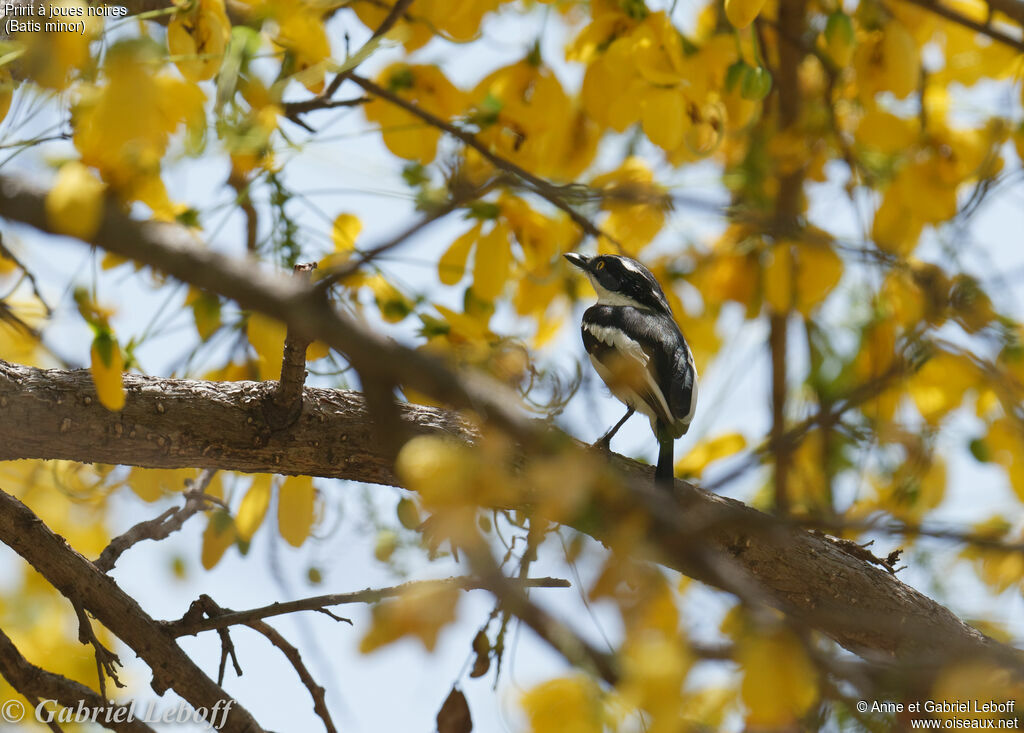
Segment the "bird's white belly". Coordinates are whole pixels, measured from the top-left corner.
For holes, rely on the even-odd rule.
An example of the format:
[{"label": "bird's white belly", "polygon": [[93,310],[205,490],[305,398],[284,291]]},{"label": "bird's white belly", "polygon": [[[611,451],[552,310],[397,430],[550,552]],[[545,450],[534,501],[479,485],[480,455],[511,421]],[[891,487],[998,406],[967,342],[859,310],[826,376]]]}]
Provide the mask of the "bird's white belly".
[{"label": "bird's white belly", "polygon": [[657,417],[654,411],[643,398],[627,385],[617,381],[611,371],[594,356],[590,355],[591,362],[598,374],[615,397],[628,406],[649,417],[653,424]]}]

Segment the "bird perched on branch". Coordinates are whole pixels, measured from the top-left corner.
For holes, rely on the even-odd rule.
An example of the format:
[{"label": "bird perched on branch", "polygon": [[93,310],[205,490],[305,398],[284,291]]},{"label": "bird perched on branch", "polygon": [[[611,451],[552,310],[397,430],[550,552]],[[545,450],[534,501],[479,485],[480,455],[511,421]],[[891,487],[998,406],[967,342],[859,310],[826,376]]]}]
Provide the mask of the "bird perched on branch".
[{"label": "bird perched on branch", "polygon": [[587,275],[598,295],[598,302],[584,312],[581,327],[583,342],[595,369],[614,395],[627,406],[627,413],[597,443],[607,449],[612,437],[636,410],[648,416],[660,447],[655,476],[658,482],[671,483],[674,477],[673,460],[673,441],[686,433],[694,415],[697,398],[697,374],[691,351],[675,319],[662,289],[651,272],[637,261],[627,257],[611,255],[589,257],[576,253],[567,253],[564,257]]}]

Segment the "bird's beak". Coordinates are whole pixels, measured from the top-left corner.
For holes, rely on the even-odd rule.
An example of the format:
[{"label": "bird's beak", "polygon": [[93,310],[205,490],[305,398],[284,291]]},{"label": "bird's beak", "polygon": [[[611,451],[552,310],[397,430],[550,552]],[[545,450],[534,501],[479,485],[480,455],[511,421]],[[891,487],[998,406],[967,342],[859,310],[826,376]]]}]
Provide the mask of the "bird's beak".
[{"label": "bird's beak", "polygon": [[589,272],[589,263],[590,259],[587,256],[571,252],[564,254],[565,259],[568,260],[571,264],[585,272]]}]

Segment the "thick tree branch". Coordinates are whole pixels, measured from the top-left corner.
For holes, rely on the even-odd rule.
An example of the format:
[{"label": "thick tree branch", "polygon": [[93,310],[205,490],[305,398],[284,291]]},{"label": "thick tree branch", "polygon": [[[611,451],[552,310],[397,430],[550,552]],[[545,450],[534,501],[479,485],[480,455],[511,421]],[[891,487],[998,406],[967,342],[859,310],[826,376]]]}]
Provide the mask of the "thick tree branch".
[{"label": "thick tree branch", "polygon": [[69,546],[65,540],[51,531],[31,510],[14,497],[0,489],[0,540],[20,555],[53,586],[76,605],[85,609],[133,650],[151,668],[153,675],[151,685],[159,695],[171,688],[195,708],[219,709],[230,701],[231,705],[223,730],[241,733],[257,733],[262,730],[247,710],[237,703],[219,687],[184,653],[171,636],[110,578],[99,571],[92,563]]},{"label": "thick tree branch", "polygon": [[[357,372],[376,374],[381,381],[404,385],[453,406],[471,409],[524,442],[537,438],[530,422],[515,406],[519,401],[506,386],[475,374],[455,375],[441,360],[403,346],[330,307],[324,294],[295,278],[272,274],[248,261],[231,258],[201,245],[194,234],[177,225],[133,220],[113,206],[108,206],[101,226],[90,242],[108,251],[149,266],[197,287],[233,300],[242,308],[260,311],[285,322],[294,331],[323,342],[345,355]],[[54,233],[45,212],[45,189],[5,176],[0,176],[0,217],[22,222],[42,231]]]},{"label": "thick tree branch", "polygon": [[[62,706],[73,709],[81,702],[88,708],[111,709],[111,720],[106,722],[105,727],[127,733],[153,733],[153,729],[141,721],[128,719],[128,708],[124,706],[115,706],[89,688],[76,681],[48,671],[34,665],[24,658],[8,636],[0,629],[0,673],[13,688],[35,705],[45,701],[54,700]],[[43,709],[56,712],[51,705],[44,705]],[[124,708],[124,714],[115,713],[120,708]],[[115,715],[123,720],[114,720]],[[59,731],[60,727],[50,726]],[[27,718],[34,713],[29,712]]]},{"label": "thick tree branch", "polygon": [[[390,462],[382,455],[363,397],[357,392],[304,387],[300,417],[288,427],[275,431],[265,418],[266,404],[276,388],[276,382],[206,382],[123,375],[128,400],[122,412],[112,413],[99,404],[89,371],[41,370],[0,361],[0,459],[62,457],[69,460],[152,467],[221,469],[247,472],[321,476],[393,484]],[[401,420],[414,432],[443,432],[468,441],[475,435],[469,424],[450,411],[405,404],[400,407]]]},{"label": "thick tree branch", "polygon": [[[1009,658],[1015,653],[961,622],[951,612],[830,540],[771,519],[748,507],[678,481],[674,496],[654,489],[649,468],[614,456],[611,460],[620,477],[613,490],[597,494],[570,524],[599,539],[613,543],[626,520],[642,523],[649,558],[711,583],[703,557],[716,553],[758,584],[767,601],[874,662],[907,659],[932,666],[967,654]],[[179,382],[127,376],[128,403],[121,413],[103,416],[86,373],[44,372],[3,365],[0,409],[17,400],[40,416],[38,422],[17,421],[19,433],[4,447],[28,457],[49,458],[68,451],[66,443],[82,452],[74,460],[230,468],[243,471],[294,473],[393,483],[388,462],[377,445],[358,445],[360,435],[373,435],[373,425],[351,393],[307,390],[300,421],[278,435],[267,431],[259,408],[268,388],[250,383]],[[539,430],[497,383],[474,374],[456,375],[441,362],[382,337],[331,309],[328,303],[293,278],[270,275],[250,263],[226,257],[196,243],[194,235],[174,225],[135,222],[110,206],[92,243],[279,319],[291,327],[340,350],[361,373],[375,373],[459,408],[470,408],[520,441],[528,452],[569,444],[557,431]],[[45,213],[43,190],[0,175],[0,216],[52,232]],[[404,405],[400,413],[411,431],[437,429],[470,439],[473,432],[448,412]],[[201,433],[179,426],[207,406],[211,402],[223,419],[216,430]],[[104,429],[81,434],[70,411],[106,423]],[[36,380],[62,395],[37,402],[30,388]],[[319,427],[314,438],[308,432],[311,421]],[[6,420],[0,427],[4,436],[11,431]],[[79,380],[69,391],[65,378]]]},{"label": "thick tree branch", "polygon": [[[0,458],[52,458],[169,468],[197,467],[254,472],[296,473],[394,485],[390,464],[373,438],[374,428],[361,397],[351,392],[306,388],[302,416],[285,431],[270,434],[260,421],[260,404],[273,383],[208,383],[126,375],[127,403],[122,413],[109,413],[97,403],[87,371],[48,371],[0,363],[0,403],[7,419],[0,423]],[[654,489],[650,481],[650,468],[614,455],[611,462],[622,477],[620,490],[597,495],[571,524],[601,541],[613,541],[626,519],[642,511],[653,559],[679,571],[710,581],[706,567],[694,561],[693,544],[723,557],[754,581],[767,601],[873,661],[944,660],[972,654],[1006,657],[1011,652],[960,621],[951,612],[828,538],[773,519],[741,503],[716,496],[679,480],[674,498]],[[471,442],[476,433],[454,413],[434,408],[402,404],[400,414],[409,432],[439,432]]]}]

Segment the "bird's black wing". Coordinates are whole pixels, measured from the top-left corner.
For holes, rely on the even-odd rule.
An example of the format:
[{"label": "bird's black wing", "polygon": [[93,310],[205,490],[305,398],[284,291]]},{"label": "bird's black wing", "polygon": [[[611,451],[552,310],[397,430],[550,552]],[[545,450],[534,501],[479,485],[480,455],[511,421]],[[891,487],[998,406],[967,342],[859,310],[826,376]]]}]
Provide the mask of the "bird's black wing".
[{"label": "bird's black wing", "polygon": [[696,397],[696,372],[690,350],[676,322],[670,317],[624,306],[620,317],[625,329],[631,332],[650,357],[656,381],[664,396],[672,414],[665,424],[675,439],[687,432],[693,413],[693,403]]}]

